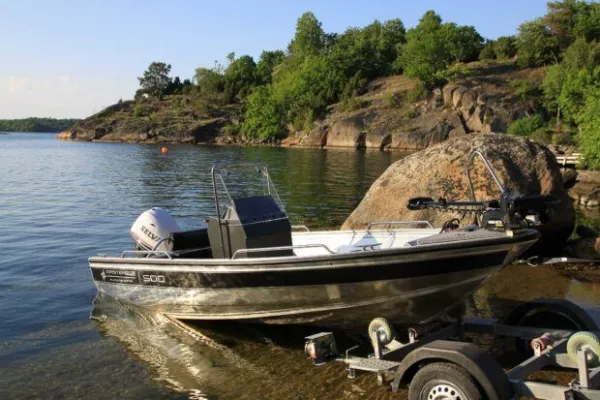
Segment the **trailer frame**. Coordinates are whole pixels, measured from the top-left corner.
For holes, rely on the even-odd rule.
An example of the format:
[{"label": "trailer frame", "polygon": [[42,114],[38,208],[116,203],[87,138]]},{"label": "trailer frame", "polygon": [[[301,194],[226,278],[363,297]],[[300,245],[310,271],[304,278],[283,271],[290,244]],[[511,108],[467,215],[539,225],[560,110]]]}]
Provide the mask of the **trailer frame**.
[{"label": "trailer frame", "polygon": [[[335,360],[347,364],[348,378],[355,378],[359,372],[371,372],[376,374],[379,386],[389,382],[392,391],[396,392],[402,384],[410,383],[409,400],[419,400],[425,398],[450,399],[455,397],[423,396],[423,390],[438,390],[450,388],[468,393],[475,385],[483,398],[490,400],[501,400],[517,398],[524,396],[550,400],[561,399],[581,399],[600,400],[600,333],[597,325],[585,311],[573,303],[565,300],[540,299],[521,304],[503,320],[477,318],[448,320],[408,329],[408,341],[403,343],[390,336],[393,329],[384,318],[375,318],[369,328],[369,337],[374,352],[367,357],[351,355],[359,346],[350,347],[342,357],[337,351],[334,335],[330,332],[322,332],[305,338],[305,351],[316,365]],[[463,340],[466,333],[473,334],[485,334],[525,341],[533,353],[519,364],[506,371],[495,358],[482,348]],[[528,321],[520,317],[539,311],[547,313],[551,309],[557,316],[568,317],[572,323],[565,324],[574,329],[552,329],[536,326],[519,326],[518,321]],[[552,367],[570,370],[577,373],[577,377],[567,385],[552,384],[527,379],[530,375],[546,367]],[[424,366],[431,370],[437,369],[452,376],[438,389],[428,386],[413,388],[416,375],[422,370],[416,385],[421,386],[427,382]],[[465,371],[476,385],[461,384]]]}]

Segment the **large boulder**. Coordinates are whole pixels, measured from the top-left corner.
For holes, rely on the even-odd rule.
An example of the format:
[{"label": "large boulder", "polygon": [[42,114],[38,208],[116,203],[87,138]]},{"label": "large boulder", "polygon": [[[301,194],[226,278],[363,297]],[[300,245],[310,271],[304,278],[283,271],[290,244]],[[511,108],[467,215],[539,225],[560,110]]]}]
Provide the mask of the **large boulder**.
[{"label": "large boulder", "polygon": [[[407,200],[413,197],[426,196],[435,198],[443,197],[449,200],[469,200],[469,194],[465,170],[466,161],[473,150],[479,149],[485,154],[505,187],[518,189],[522,194],[551,194],[562,200],[559,209],[549,213],[550,220],[542,229],[543,236],[535,249],[539,254],[548,250],[561,250],[574,228],[575,214],[573,206],[564,187],[559,167],[554,157],[547,148],[524,138],[501,134],[480,134],[463,136],[420,151],[398,161],[389,167],[373,184],[361,202],[344,223],[342,229],[364,228],[370,221],[428,220],[438,227],[451,218],[460,218],[461,215],[430,210],[411,211],[406,208]],[[499,190],[480,161],[475,160],[471,172],[476,199],[499,199]]]},{"label": "large boulder", "polygon": [[430,127],[426,127],[407,132],[393,132],[391,139],[391,147],[396,150],[405,151],[412,151],[424,149],[447,140],[451,131],[453,130],[453,127],[447,124],[446,121],[441,121]]}]

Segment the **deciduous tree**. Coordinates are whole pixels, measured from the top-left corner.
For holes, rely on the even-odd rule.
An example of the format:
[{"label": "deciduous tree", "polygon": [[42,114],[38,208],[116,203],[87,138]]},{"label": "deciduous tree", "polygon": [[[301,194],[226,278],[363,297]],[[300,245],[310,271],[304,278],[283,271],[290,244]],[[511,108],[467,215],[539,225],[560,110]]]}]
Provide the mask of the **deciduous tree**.
[{"label": "deciduous tree", "polygon": [[161,98],[166,92],[171,80],[169,76],[171,65],[163,62],[152,62],[148,68],[144,73],[143,76],[138,78],[140,85],[141,93],[149,96],[150,97]]}]

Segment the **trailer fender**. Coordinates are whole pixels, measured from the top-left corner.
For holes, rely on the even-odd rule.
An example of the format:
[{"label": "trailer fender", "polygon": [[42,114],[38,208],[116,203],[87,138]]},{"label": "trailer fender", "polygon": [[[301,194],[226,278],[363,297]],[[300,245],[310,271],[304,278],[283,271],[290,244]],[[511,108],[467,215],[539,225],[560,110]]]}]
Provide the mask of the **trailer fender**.
[{"label": "trailer fender", "polygon": [[396,371],[391,385],[394,392],[398,390],[400,384],[410,382],[420,367],[433,362],[451,362],[463,368],[470,373],[486,395],[487,400],[505,400],[511,398],[511,386],[505,373],[496,360],[487,352],[471,343],[437,340],[414,350],[405,357]]},{"label": "trailer fender", "polygon": [[[511,311],[502,323],[508,325],[526,326],[528,322],[539,328],[539,322],[551,325],[562,325],[560,326],[540,326],[557,329],[568,329],[590,331],[599,331],[598,326],[588,313],[580,307],[572,302],[562,299],[546,299],[540,298],[521,304]],[[554,321],[550,322],[547,319],[548,316],[555,316]]]}]

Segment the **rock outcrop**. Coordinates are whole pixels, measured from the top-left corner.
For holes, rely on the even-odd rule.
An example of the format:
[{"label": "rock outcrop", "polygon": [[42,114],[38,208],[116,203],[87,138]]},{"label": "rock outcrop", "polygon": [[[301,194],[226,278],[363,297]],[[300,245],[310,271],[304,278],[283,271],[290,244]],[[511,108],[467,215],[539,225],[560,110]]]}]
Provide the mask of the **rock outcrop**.
[{"label": "rock outcrop", "polygon": [[600,171],[578,171],[576,177],[576,181],[573,186],[569,191],[570,198],[577,204],[583,207],[594,208],[600,207]]},{"label": "rock outcrop", "polygon": [[[325,119],[317,124],[311,132],[297,132],[293,140],[285,141],[285,145],[292,146],[321,147],[339,147],[410,151],[421,150],[447,140],[455,139],[473,133],[505,132],[512,121],[536,112],[532,103],[516,96],[510,82],[515,79],[529,79],[527,73],[535,74],[537,70],[517,71],[511,65],[500,65],[479,71],[468,77],[435,90],[426,99],[412,102],[406,100],[408,91],[414,86],[407,78],[401,76],[381,78],[373,81],[367,92],[361,96],[361,104],[368,104],[363,108],[351,111],[345,111],[342,103],[331,106]],[[396,102],[390,101],[390,98],[400,99]]]},{"label": "rock outcrop", "polygon": [[[435,198],[442,197],[451,200],[469,200],[469,195],[465,172],[465,163],[472,150],[478,149],[484,152],[506,187],[517,189],[524,194],[552,194],[561,200],[560,210],[549,214],[550,219],[542,229],[543,237],[537,250],[544,252],[563,248],[574,227],[575,215],[573,206],[564,187],[559,167],[554,157],[546,148],[527,139],[508,135],[494,134],[482,134],[480,135],[469,135],[452,140],[413,154],[392,164],[373,184],[359,205],[344,223],[342,229],[364,228],[370,221],[416,220],[428,220],[438,227],[451,218],[461,218],[460,215],[429,210],[410,211],[406,208],[407,200],[413,197],[426,196]],[[472,170],[473,183],[477,199],[494,199],[499,197],[499,191],[480,162],[475,160]]]},{"label": "rock outcrop", "polygon": [[[324,119],[316,121],[311,131],[295,132],[280,142],[282,146],[329,147],[407,151],[421,150],[447,140],[456,139],[472,133],[504,132],[512,121],[535,111],[529,102],[516,96],[511,81],[522,79],[536,84],[540,70],[519,70],[509,62],[487,65],[474,65],[470,75],[431,93],[412,93],[416,83],[404,76],[391,76],[375,79],[367,85],[365,93],[349,102],[330,105]],[[241,106],[235,104],[215,106],[198,103],[194,96],[180,95],[162,98],[120,102],[78,123],[70,130],[60,133],[57,138],[66,140],[139,142],[153,143],[162,142],[232,144],[240,145],[261,144],[235,134],[239,129]]]},{"label": "rock outcrop", "polygon": [[79,122],[69,129],[57,135],[57,139],[62,140],[149,143],[211,143],[228,142],[222,136],[222,129],[233,122],[231,110],[222,110],[216,113],[204,113],[194,110],[194,104],[187,98],[178,98],[173,96],[162,100],[147,100],[140,102],[126,101],[110,106],[102,111]]}]

